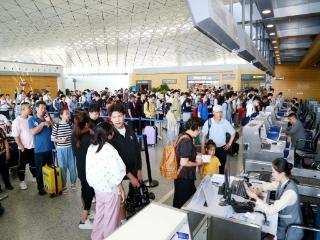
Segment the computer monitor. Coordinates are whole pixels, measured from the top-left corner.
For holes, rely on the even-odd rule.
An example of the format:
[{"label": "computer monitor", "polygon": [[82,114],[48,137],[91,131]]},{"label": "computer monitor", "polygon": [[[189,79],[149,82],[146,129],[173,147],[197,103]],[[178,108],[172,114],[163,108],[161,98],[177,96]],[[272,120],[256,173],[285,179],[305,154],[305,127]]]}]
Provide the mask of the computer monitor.
[{"label": "computer monitor", "polygon": [[267,132],[265,124],[262,124],[259,129],[259,135],[260,139],[265,139],[267,135]]},{"label": "computer monitor", "polygon": [[231,203],[231,195],[230,178],[230,162],[228,158],[227,158],[224,171],[224,175],[225,181],[223,184],[220,188],[219,192],[222,192],[223,196],[223,201],[221,201],[219,205],[224,206],[230,205]]}]

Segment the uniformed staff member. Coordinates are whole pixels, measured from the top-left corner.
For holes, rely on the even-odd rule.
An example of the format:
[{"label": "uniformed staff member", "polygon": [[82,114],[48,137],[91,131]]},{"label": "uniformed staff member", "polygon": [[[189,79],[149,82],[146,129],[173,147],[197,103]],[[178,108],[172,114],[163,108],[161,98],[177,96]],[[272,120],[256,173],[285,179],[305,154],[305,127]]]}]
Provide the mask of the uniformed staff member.
[{"label": "uniformed staff member", "polygon": [[[248,196],[254,200],[256,204],[255,210],[263,212],[267,214],[274,214],[278,212],[279,216],[277,232],[277,240],[284,240],[286,232],[287,227],[292,224],[302,224],[302,215],[300,205],[300,199],[297,186],[294,181],[290,180],[291,170],[293,166],[292,164],[287,162],[284,158],[278,158],[272,161],[272,174],[274,181],[270,183],[265,183],[258,187],[252,187],[249,189],[247,191]],[[276,201],[270,205],[265,202],[259,198],[259,194],[263,191],[276,191]],[[291,228],[288,233],[289,234],[287,240],[301,240],[303,237],[303,230]]]},{"label": "uniformed staff member", "polygon": [[288,115],[289,124],[290,123],[291,125],[292,126],[283,130],[289,137],[290,135],[292,145],[294,148],[299,147],[303,147],[304,145],[304,141],[301,141],[299,142],[300,139],[306,139],[306,134],[303,125],[299,119],[298,119],[296,114],[294,113],[292,113]]}]

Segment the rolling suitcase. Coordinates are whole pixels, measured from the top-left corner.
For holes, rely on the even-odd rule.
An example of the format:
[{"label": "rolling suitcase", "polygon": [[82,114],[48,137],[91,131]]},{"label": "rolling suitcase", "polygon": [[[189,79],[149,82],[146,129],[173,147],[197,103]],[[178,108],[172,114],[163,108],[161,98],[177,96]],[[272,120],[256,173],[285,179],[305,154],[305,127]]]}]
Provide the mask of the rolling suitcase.
[{"label": "rolling suitcase", "polygon": [[157,127],[153,126],[146,126],[144,130],[144,133],[147,137],[147,144],[150,145],[155,145],[157,142]]},{"label": "rolling suitcase", "polygon": [[61,169],[60,167],[56,167],[53,165],[50,166],[46,165],[43,167],[42,168],[43,178],[44,188],[46,192],[51,196],[49,197],[54,197],[55,195],[62,194],[62,174]]}]

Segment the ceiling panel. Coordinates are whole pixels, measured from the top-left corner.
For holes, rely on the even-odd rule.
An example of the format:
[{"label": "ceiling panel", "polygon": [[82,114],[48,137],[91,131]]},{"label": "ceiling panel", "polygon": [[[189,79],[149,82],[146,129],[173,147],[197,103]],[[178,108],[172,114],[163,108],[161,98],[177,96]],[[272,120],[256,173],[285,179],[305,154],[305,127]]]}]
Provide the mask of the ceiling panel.
[{"label": "ceiling panel", "polygon": [[225,50],[193,28],[191,20],[184,0],[15,0],[0,0],[0,26],[1,30],[0,37],[0,55],[2,59],[7,60],[32,61],[51,64],[61,64],[67,67],[96,66],[125,66],[129,67],[142,66],[158,66],[190,64],[190,60],[203,64],[212,62],[217,59],[221,59],[243,62],[241,59]]}]

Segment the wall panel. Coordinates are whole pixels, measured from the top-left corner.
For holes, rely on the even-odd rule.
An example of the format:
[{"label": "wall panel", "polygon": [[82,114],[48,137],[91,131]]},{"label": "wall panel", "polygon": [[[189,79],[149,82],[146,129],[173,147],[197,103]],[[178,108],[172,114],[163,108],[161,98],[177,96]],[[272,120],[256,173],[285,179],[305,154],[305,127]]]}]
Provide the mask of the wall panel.
[{"label": "wall panel", "polygon": [[[197,75],[203,75],[220,74],[220,78],[219,85],[221,86],[224,84],[229,84],[236,90],[240,90],[241,86],[241,74],[263,74],[262,70],[255,69],[257,70],[247,69],[249,70],[237,69],[232,70],[218,70],[211,72],[196,72],[174,73],[157,73],[153,74],[151,73],[141,74],[133,73],[130,81],[130,85],[135,85],[137,81],[142,80],[152,80],[152,87],[158,87],[162,84],[162,79],[176,79],[178,84],[169,84],[168,86],[173,89],[180,89],[183,91],[187,91],[187,76],[190,75],[196,76]],[[230,80],[223,78],[228,75],[234,75],[235,79]]]},{"label": "wall panel", "polygon": [[304,99],[309,99],[311,98],[316,99],[320,99],[320,70],[312,69],[300,69],[298,64],[282,64],[276,66],[275,72],[277,77],[284,77],[284,80],[272,80],[272,85],[275,89],[276,93],[280,91],[284,93],[284,96],[289,98],[296,97]]},{"label": "wall panel", "polygon": [[[21,78],[27,81],[27,85],[24,90],[28,91],[32,89],[31,88],[34,90],[39,89],[37,90],[45,89],[49,90],[51,94],[51,96],[55,96],[58,88],[57,85],[57,77],[39,76],[26,76],[28,77],[23,77]],[[14,75],[2,75],[4,76],[0,76],[0,92],[3,94],[10,94],[12,98],[14,95],[14,91],[18,89],[23,89],[19,86],[20,78],[21,77]]]}]

